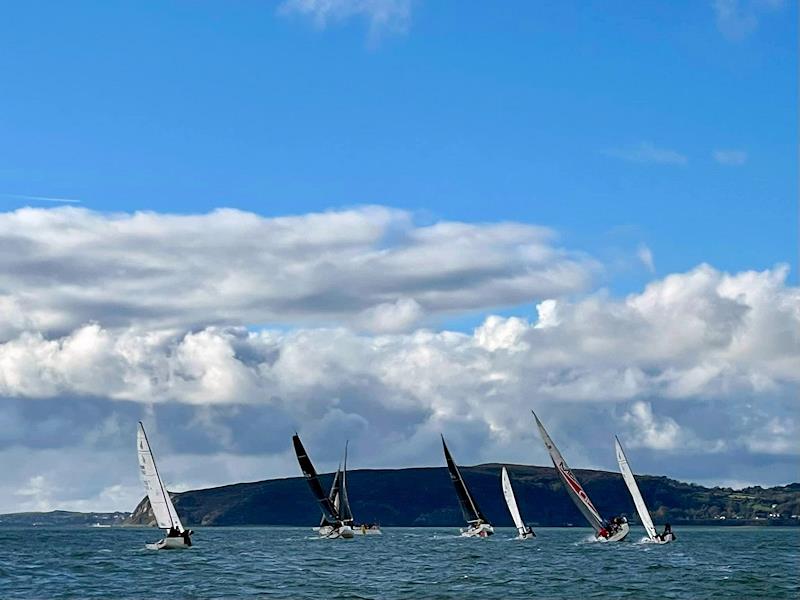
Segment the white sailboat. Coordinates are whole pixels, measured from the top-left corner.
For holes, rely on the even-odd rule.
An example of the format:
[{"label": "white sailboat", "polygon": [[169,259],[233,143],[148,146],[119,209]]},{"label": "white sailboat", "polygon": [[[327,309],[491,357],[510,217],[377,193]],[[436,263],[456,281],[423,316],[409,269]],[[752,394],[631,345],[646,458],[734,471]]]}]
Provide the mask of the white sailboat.
[{"label": "white sailboat", "polygon": [[520,513],[506,467],[504,466],[501,471],[502,489],[508,508],[518,532],[518,539],[530,539],[536,536],[531,526],[525,525]]},{"label": "white sailboat", "polygon": [[603,519],[572,472],[535,413],[532,412],[542,439],[557,471],[564,484],[569,496],[595,531],[595,536],[598,541],[604,542],[621,541],[626,537],[629,531],[629,525],[624,517],[617,517],[609,521]]},{"label": "white sailboat", "polygon": [[191,536],[193,532],[184,527],[175,509],[169,494],[160,477],[142,422],[139,421],[137,435],[137,446],[140,475],[154,515],[159,528],[166,530],[166,534],[163,539],[155,543],[145,545],[150,549],[178,549],[187,548],[192,545]]},{"label": "white sailboat", "polygon": [[622,475],[634,502],[638,514],[651,542],[661,544],[667,543],[675,540],[676,538],[672,532],[669,523],[665,527],[663,534],[658,534],[655,527],[625,454],[619,440],[615,435],[615,445],[616,455]]}]

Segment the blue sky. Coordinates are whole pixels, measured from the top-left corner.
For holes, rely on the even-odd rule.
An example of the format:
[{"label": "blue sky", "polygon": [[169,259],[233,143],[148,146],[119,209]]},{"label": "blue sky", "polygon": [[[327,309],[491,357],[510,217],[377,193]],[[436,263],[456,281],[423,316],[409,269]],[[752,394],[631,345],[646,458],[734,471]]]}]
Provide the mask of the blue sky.
[{"label": "blue sky", "polygon": [[465,464],[492,461],[548,463],[528,416],[534,407],[574,467],[616,469],[610,434],[618,433],[640,471],[715,485],[782,484],[796,479],[800,430],[800,290],[798,282],[797,1],[721,0],[682,2],[468,2],[417,0],[180,1],[7,3],[0,26],[0,464],[8,465],[0,489],[0,510],[131,509],[142,495],[131,450],[136,420],[144,419],[169,485],[178,490],[297,474],[288,438],[297,429],[323,470],[333,468],[345,436],[357,468],[441,464],[440,432]]},{"label": "blue sky", "polygon": [[[9,195],[73,198],[96,210],[202,212],[225,205],[272,216],[367,203],[407,208],[428,217],[478,221],[515,220],[552,226],[570,246],[604,256],[644,243],[652,249],[657,273],[685,270],[705,260],[721,269],[768,268],[780,261],[796,265],[796,23],[796,3],[742,2],[738,11],[758,21],[733,36],[720,25],[712,2],[504,3],[502,10],[462,2],[414,2],[407,22],[372,33],[362,15],[320,28],[299,14],[282,14],[271,2],[46,3],[7,5],[0,29],[0,65],[4,82],[0,103],[0,205],[7,209],[37,202]],[[607,283],[626,292],[648,274],[625,272]],[[717,150],[746,154],[743,165],[721,165],[713,157]]]}]

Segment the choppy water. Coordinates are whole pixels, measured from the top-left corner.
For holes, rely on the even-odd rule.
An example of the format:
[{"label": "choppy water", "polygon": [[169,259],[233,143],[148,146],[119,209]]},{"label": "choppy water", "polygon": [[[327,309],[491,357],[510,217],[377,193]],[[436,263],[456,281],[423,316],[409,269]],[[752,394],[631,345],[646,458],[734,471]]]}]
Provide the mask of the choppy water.
[{"label": "choppy water", "polygon": [[512,529],[499,529],[491,539],[461,539],[453,529],[386,529],[384,535],[344,540],[319,540],[306,528],[210,528],[197,530],[194,547],[185,551],[146,551],[144,543],[157,539],[156,530],[139,529],[0,529],[0,598],[198,598],[349,598],[366,599],[433,598],[474,599],[509,598],[692,598],[800,598],[800,528],[683,528],[676,528],[678,542],[662,546],[639,543],[639,531],[620,544],[591,543],[588,529],[539,529],[535,540],[516,541]]}]

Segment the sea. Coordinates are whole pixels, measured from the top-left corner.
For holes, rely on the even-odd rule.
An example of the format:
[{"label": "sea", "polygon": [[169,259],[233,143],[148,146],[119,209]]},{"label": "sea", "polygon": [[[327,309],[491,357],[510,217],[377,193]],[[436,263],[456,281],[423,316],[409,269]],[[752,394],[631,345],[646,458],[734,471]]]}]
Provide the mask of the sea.
[{"label": "sea", "polygon": [[588,528],[539,528],[535,540],[514,540],[514,529],[497,528],[494,536],[487,539],[461,538],[454,528],[385,528],[381,536],[359,536],[351,540],[321,540],[308,528],[261,527],[233,528],[197,528],[192,549],[154,552],[144,546],[158,538],[158,530],[138,528],[0,528],[0,596],[3,600],[96,598],[111,599],[185,598],[190,599],[242,598],[329,599],[514,599],[541,598],[724,599],[798,599],[800,595],[800,527],[676,527],[677,542],[661,546],[642,542],[644,532],[633,529],[627,540],[613,545],[594,542]]}]

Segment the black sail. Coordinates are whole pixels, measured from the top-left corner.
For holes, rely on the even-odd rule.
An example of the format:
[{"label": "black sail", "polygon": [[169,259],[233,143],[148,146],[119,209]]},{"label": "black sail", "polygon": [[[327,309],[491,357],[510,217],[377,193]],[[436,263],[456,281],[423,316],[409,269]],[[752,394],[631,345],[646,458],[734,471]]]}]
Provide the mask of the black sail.
[{"label": "black sail", "polygon": [[344,458],[344,462],[341,481],[339,510],[341,521],[347,524],[352,524],[353,520],[353,516],[349,501],[346,478],[347,478],[347,454],[348,444],[346,443]]},{"label": "black sail", "polygon": [[324,518],[327,523],[334,525],[341,522],[341,520],[331,500],[323,490],[320,482],[312,463],[303,446],[297,434],[292,437],[294,447],[300,467],[312,493],[319,504]]},{"label": "black sail", "polygon": [[450,453],[442,436],[443,447],[449,473],[455,489],[464,518],[469,523],[489,523],[483,514],[469,492],[457,466],[454,461]]}]

